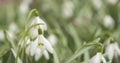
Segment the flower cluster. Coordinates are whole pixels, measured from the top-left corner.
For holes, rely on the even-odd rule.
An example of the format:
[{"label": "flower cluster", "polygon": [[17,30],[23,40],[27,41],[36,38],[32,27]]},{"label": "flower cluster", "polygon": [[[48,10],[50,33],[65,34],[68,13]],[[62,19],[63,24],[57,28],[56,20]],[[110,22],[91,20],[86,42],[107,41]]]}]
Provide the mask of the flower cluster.
[{"label": "flower cluster", "polygon": [[[115,57],[115,58],[117,57],[120,56],[120,49],[117,42],[113,42],[111,43],[111,41],[110,40],[107,40],[108,43],[107,44],[105,49],[105,53],[103,54],[101,52],[99,52],[96,55],[92,57],[92,59],[90,59],[89,63],[101,63],[102,62],[102,63],[107,63],[107,60],[105,59],[105,57],[108,58],[108,61],[111,63],[113,59]],[[106,56],[104,57],[104,56]]]},{"label": "flower cluster", "polygon": [[36,17],[33,19],[31,24],[30,25],[32,26],[36,24],[43,24],[41,25],[37,25],[31,28],[29,32],[30,36],[33,36],[31,37],[36,39],[32,41],[32,40],[29,39],[31,38],[26,38],[27,40],[27,44],[26,53],[31,56],[35,56],[34,57],[37,62],[41,56],[44,55],[47,60],[49,60],[49,56],[48,52],[53,53],[54,50],[49,42],[44,36],[44,31],[48,30],[47,29],[47,26],[45,22],[37,16],[38,17]]}]

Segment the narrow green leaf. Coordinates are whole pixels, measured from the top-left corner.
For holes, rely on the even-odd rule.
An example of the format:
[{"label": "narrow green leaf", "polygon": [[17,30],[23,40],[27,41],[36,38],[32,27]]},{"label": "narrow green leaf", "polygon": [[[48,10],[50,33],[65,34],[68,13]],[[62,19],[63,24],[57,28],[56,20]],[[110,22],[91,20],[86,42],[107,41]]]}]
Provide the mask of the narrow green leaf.
[{"label": "narrow green leaf", "polygon": [[54,57],[54,63],[60,63],[57,53],[54,51],[53,55]]},{"label": "narrow green leaf", "polygon": [[17,58],[17,62],[18,63],[23,63],[21,59],[18,57],[18,59],[17,57],[17,53],[12,49],[11,50],[13,54],[16,59]]},{"label": "narrow green leaf", "polygon": [[69,63],[73,60],[80,56],[82,54],[87,51],[91,48],[92,48],[92,45],[96,45],[101,46],[101,43],[95,42],[89,42],[91,43],[87,43],[84,45],[79,47],[76,51],[65,63]]},{"label": "narrow green leaf", "polygon": [[87,47],[82,47],[79,52],[76,53],[71,56],[65,63],[69,63],[73,60],[75,59],[88,50],[93,46],[89,46]]}]

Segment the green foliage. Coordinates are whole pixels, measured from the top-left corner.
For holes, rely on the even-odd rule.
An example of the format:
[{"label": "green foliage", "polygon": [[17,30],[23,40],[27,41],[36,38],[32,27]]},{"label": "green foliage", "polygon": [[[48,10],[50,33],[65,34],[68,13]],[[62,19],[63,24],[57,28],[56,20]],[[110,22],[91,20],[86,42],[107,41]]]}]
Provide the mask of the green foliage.
[{"label": "green foliage", "polygon": [[[28,8],[27,13],[24,9],[24,12],[20,12],[20,7],[21,3],[25,0],[14,1],[16,0],[10,2],[8,1],[9,4],[7,4],[7,0],[5,0],[6,2],[3,2],[3,6],[1,3],[0,6],[0,32],[3,31],[4,39],[1,40],[1,36],[0,39],[0,63],[16,63],[20,62],[18,60],[22,61],[22,63],[88,63],[91,58],[98,52],[99,47],[99,45],[101,50],[102,48],[102,52],[104,55],[107,46],[106,45],[108,39],[110,43],[117,42],[119,46],[120,44],[120,38],[119,40],[120,34],[120,11],[120,2],[119,0],[114,4],[111,3],[106,0],[101,0],[95,4],[94,1],[99,1],[97,0],[32,0],[32,1],[28,6],[29,10]],[[40,15],[38,16],[45,21],[46,25],[47,23],[48,30],[44,32],[45,37],[49,37],[53,33],[57,39],[56,44],[52,47],[54,48],[54,52],[53,54],[49,53],[50,57],[51,58],[47,61],[43,55],[39,60],[40,61],[35,61],[35,58],[26,54],[26,50],[27,44],[25,40],[25,36],[30,36],[28,33],[31,28],[36,26],[39,25],[45,25],[43,24],[36,24],[30,27],[29,28],[30,22],[34,17]],[[11,33],[14,35],[9,35],[9,29],[10,25],[13,21],[17,26],[18,30],[14,30],[16,31]],[[104,21],[106,16],[110,16],[113,22],[110,25],[108,21],[107,24]],[[111,63],[119,63],[120,61],[120,57],[118,54],[118,57],[113,59]],[[41,35],[42,33],[41,29],[40,28],[39,31]],[[68,8],[63,8],[67,6],[64,5],[69,5],[66,7],[70,7],[70,9]],[[68,15],[64,14],[66,13],[71,13]],[[31,38],[31,40],[35,40],[35,38]],[[106,56],[107,62],[109,62],[107,57]],[[97,6],[98,3],[98,8]],[[25,14],[23,13],[26,12]],[[15,28],[10,28],[13,29]]]}]

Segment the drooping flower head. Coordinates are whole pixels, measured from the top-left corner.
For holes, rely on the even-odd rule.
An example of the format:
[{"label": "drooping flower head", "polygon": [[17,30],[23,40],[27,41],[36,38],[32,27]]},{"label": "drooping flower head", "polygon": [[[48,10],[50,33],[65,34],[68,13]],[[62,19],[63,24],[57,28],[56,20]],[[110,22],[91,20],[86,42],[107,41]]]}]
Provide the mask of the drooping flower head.
[{"label": "drooping flower head", "polygon": [[32,28],[31,28],[29,32],[30,32],[30,34],[33,38],[38,36],[39,34],[38,30],[43,30],[41,31],[42,33],[47,30],[47,26],[45,22],[39,17],[37,17],[39,16],[35,17],[32,21],[30,25],[31,26],[35,24],[39,24],[42,23],[44,25],[38,25]]},{"label": "drooping flower head", "polygon": [[100,62],[106,63],[106,61],[103,55],[99,52],[94,56],[93,56],[89,63],[102,63]]},{"label": "drooping flower head", "polygon": [[47,60],[49,59],[49,55],[48,52],[53,53],[54,50],[53,49],[51,45],[47,39],[42,35],[38,35],[38,36],[35,40],[35,41],[30,44],[27,49],[27,51],[30,51],[28,53],[32,56],[34,56],[36,61],[40,60],[39,59],[42,55],[43,54]]},{"label": "drooping flower head", "polygon": [[113,57],[117,56],[116,57],[119,55],[120,57],[120,49],[117,42],[113,42],[115,43],[111,43],[107,44],[106,51],[105,49],[105,54],[108,58],[111,62],[113,58]]},{"label": "drooping flower head", "polygon": [[49,55],[48,52],[53,53],[54,50],[53,49],[51,45],[47,39],[43,36],[45,30],[46,31],[47,30],[47,26],[45,22],[37,16],[33,19],[33,20],[31,24],[29,25],[31,26],[37,24],[43,24],[41,25],[37,25],[31,28],[29,32],[30,32],[30,33],[35,39],[32,41],[28,42],[28,45],[26,49],[26,53],[31,56],[35,56],[34,57],[37,62],[41,57],[43,54],[47,60],[49,59]]}]

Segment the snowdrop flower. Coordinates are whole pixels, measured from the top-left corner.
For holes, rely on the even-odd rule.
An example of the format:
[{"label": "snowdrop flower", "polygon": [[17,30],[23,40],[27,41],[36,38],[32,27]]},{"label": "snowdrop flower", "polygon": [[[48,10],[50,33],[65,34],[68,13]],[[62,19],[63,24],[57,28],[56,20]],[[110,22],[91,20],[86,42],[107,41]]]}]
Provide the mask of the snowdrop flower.
[{"label": "snowdrop flower", "polygon": [[23,0],[21,4],[20,5],[20,12],[23,13],[27,13],[29,9],[29,6],[32,2],[32,0]]},{"label": "snowdrop flower", "polygon": [[0,30],[0,41],[3,41],[5,38],[3,30]]},{"label": "snowdrop flower", "polygon": [[15,33],[13,32],[18,32],[18,27],[16,23],[12,22],[9,26],[9,30],[8,28],[9,31]]},{"label": "snowdrop flower", "polygon": [[103,20],[103,25],[107,28],[113,29],[111,28],[113,28],[115,23],[114,22],[113,18],[111,16],[107,15],[106,15]]},{"label": "snowdrop flower", "polygon": [[26,53],[28,53],[32,56],[34,56],[36,61],[40,60],[39,59],[42,55],[43,54],[47,60],[49,59],[49,55],[48,52],[53,53],[54,50],[53,49],[51,45],[47,39],[42,35],[38,35],[34,42],[31,42],[27,49],[28,52]]},{"label": "snowdrop flower", "polygon": [[101,0],[92,0],[93,4],[96,9],[100,9],[101,8],[103,3],[102,2]]},{"label": "snowdrop flower", "polygon": [[93,56],[89,63],[100,63],[103,62],[101,63],[106,63],[106,61],[103,55],[99,52],[94,56]]},{"label": "snowdrop flower", "polygon": [[22,1],[19,7],[20,19],[19,20],[23,22],[24,21],[26,17],[25,17],[27,13],[29,10],[29,6],[32,2],[32,0],[22,0]]},{"label": "snowdrop flower", "polygon": [[117,0],[107,0],[107,2],[113,5],[117,3],[119,1]]},{"label": "snowdrop flower", "polygon": [[9,36],[12,40],[15,40],[16,36],[15,35],[16,32],[18,32],[18,28],[16,24],[14,23],[12,23],[9,25],[8,32],[7,32]]},{"label": "snowdrop flower", "polygon": [[52,46],[56,45],[57,41],[57,39],[55,35],[54,34],[50,34],[52,35],[48,36],[48,38],[47,38],[49,42],[50,42]]},{"label": "snowdrop flower", "polygon": [[114,56],[118,56],[119,55],[120,57],[120,50],[117,42],[113,43],[111,43],[107,44],[106,51],[105,49],[105,54],[111,62],[111,60],[112,60]]},{"label": "snowdrop flower", "polygon": [[62,8],[63,16],[66,18],[68,18],[72,16],[73,14],[74,9],[74,5],[72,1],[65,1],[62,7],[63,9]]},{"label": "snowdrop flower", "polygon": [[43,25],[38,25],[32,28],[31,28],[29,32],[30,32],[30,34],[33,38],[38,36],[39,34],[38,33],[38,29],[42,29],[42,33],[47,30],[47,26],[45,22],[39,17],[37,17],[39,16],[35,17],[32,21],[30,25],[32,26],[32,25],[36,24],[43,23]]}]

